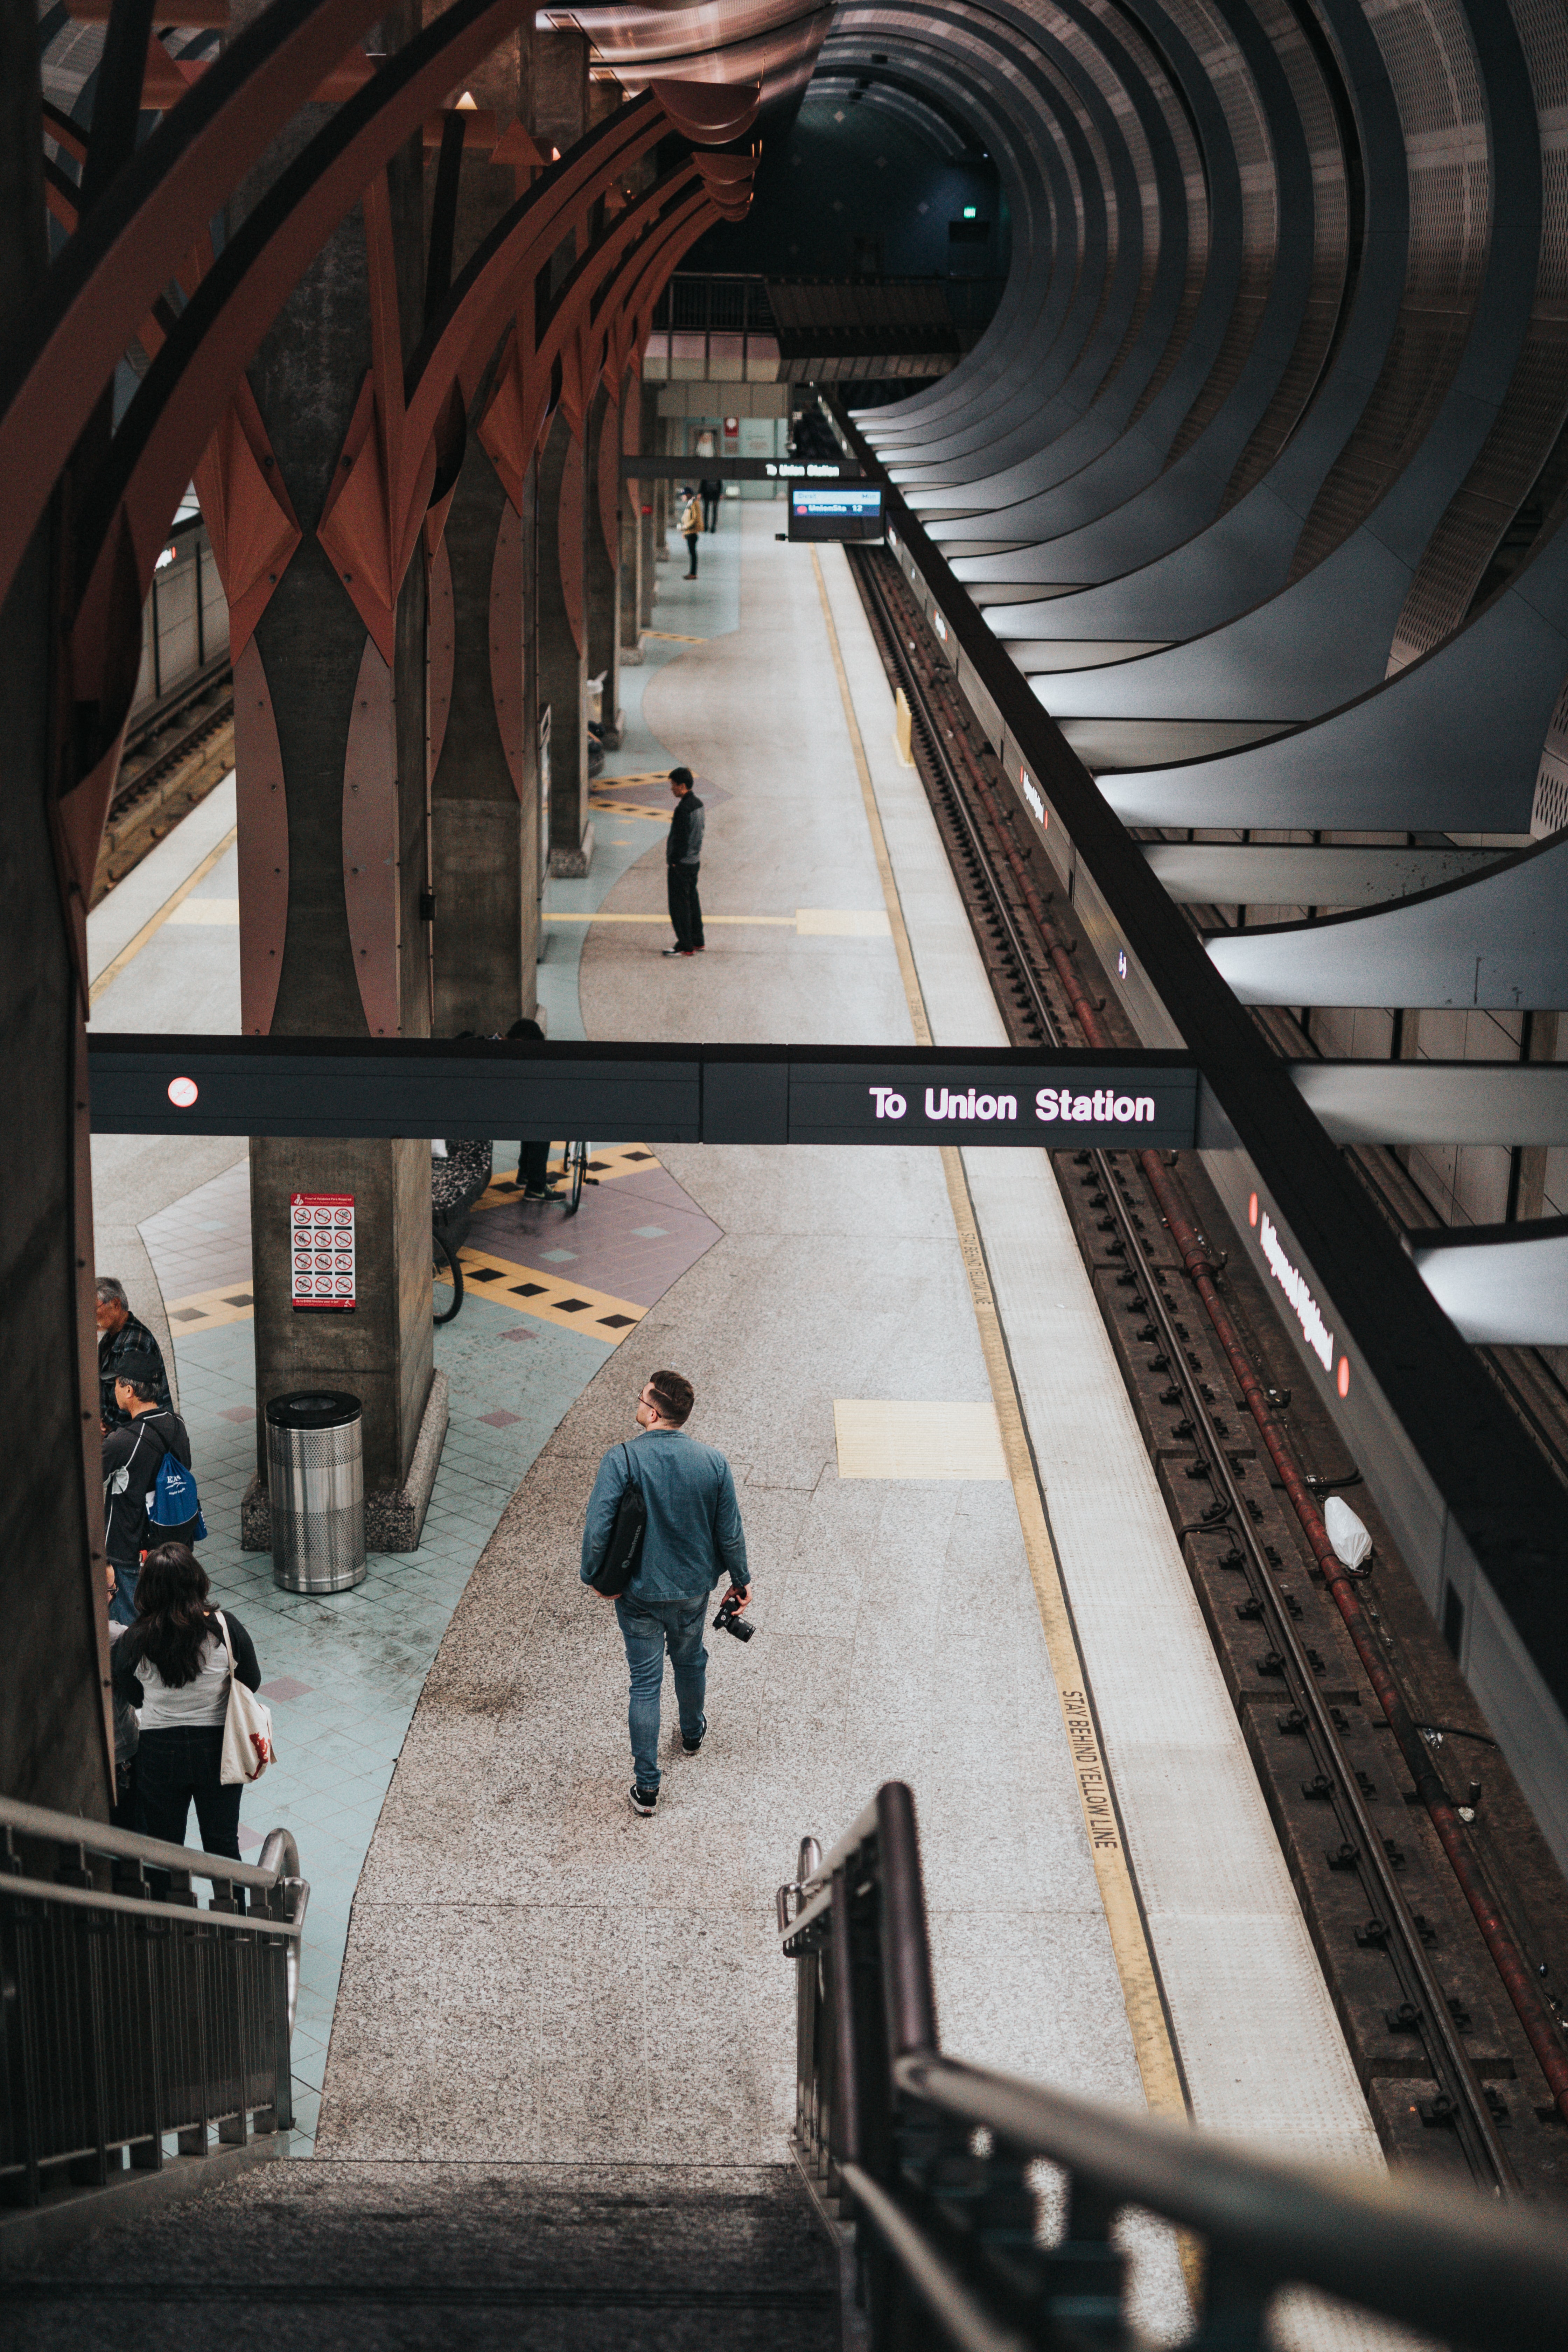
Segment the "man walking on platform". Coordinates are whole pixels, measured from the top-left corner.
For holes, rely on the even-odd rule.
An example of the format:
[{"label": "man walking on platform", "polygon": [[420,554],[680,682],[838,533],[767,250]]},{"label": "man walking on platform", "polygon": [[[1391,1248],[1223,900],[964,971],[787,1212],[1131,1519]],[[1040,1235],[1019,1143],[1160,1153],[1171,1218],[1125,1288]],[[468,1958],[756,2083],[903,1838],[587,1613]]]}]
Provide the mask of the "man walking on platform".
[{"label": "man walking on platform", "polygon": [[588,1586],[605,1558],[621,1497],[630,1485],[640,1488],[647,1514],[637,1570],[627,1590],[615,1602],[630,1674],[629,1727],[635,1778],[627,1795],[634,1813],[647,1817],[656,1811],[661,1777],[658,1759],[663,1662],[667,1646],[673,1669],[684,1752],[695,1756],[706,1734],[704,1619],[710,1591],[727,1574],[737,1614],[751,1600],[744,1538],[730,1466],[722,1454],[683,1431],[695,1400],[691,1383],[677,1372],[658,1370],[645,1384],[636,1409],[639,1436],[610,1449],[601,1461],[590,1498],[584,1532],[581,1574]]},{"label": "man walking on platform", "polygon": [[671,772],[668,780],[677,802],[667,844],[667,880],[668,912],[676,935],[675,945],[663,950],[664,956],[689,956],[704,950],[705,941],[698,888],[700,856],[705,826],[705,806],[694,793],[691,771],[681,765]]},{"label": "man walking on platform", "polygon": [[719,507],[724,486],[721,478],[702,478],[700,483],[704,530],[710,534],[716,530]]}]

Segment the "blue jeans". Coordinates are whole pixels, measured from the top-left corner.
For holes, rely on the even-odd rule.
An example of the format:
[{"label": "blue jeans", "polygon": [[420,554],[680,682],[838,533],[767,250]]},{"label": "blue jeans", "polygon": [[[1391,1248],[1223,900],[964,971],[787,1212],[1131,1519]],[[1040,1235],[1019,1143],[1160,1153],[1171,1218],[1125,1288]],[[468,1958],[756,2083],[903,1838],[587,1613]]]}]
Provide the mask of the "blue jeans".
[{"label": "blue jeans", "polygon": [[109,1616],[112,1622],[130,1627],[136,1622],[135,1594],[140,1573],[140,1561],[132,1566],[117,1560],[114,1564],[117,1587],[109,1602]]},{"label": "blue jeans", "polygon": [[708,1594],[696,1597],[639,1601],[620,1596],[614,1604],[625,1643],[630,1675],[628,1722],[637,1787],[656,1791],[661,1780],[658,1754],[664,1656],[667,1645],[673,1669],[681,1730],[687,1739],[700,1739],[705,1730],[704,1701],[707,1653],[702,1638]]}]

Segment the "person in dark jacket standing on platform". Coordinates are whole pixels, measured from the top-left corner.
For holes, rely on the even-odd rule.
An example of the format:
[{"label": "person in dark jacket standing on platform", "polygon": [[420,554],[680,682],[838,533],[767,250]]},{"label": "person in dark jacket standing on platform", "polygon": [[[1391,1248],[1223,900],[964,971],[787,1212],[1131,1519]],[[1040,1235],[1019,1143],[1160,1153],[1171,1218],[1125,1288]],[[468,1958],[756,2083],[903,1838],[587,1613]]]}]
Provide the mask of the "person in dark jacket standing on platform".
[{"label": "person in dark jacket standing on platform", "polygon": [[629,1728],[635,1777],[627,1796],[634,1812],[647,1817],[656,1811],[660,1780],[658,1755],[664,1654],[668,1647],[674,1675],[684,1752],[695,1756],[706,1733],[703,1622],[711,1591],[727,1575],[737,1612],[750,1601],[750,1577],[743,1533],[730,1465],[720,1452],[684,1433],[695,1400],[691,1383],[677,1372],[658,1370],[645,1384],[635,1412],[640,1433],[631,1444],[617,1444],[602,1458],[590,1497],[583,1538],[581,1578],[588,1585],[605,1556],[621,1496],[634,1482],[643,1494],[647,1517],[637,1574],[615,1604],[630,1674]]},{"label": "person in dark jacket standing on platform", "polygon": [[[141,1710],[141,1734],[136,1754],[136,1810],[140,1833],[183,1845],[191,1803],[195,1802],[202,1847],[208,1853],[240,1860],[237,1833],[243,1782],[223,1783],[222,1759],[230,1679],[228,1654],[216,1612],[208,1608],[209,1580],[188,1546],[172,1541],[150,1551],[142,1571],[135,1623],[112,1647],[111,1672],[114,1692]],[[252,1641],[237,1618],[223,1612],[239,1680],[254,1692],[261,1676]]]},{"label": "person in dark jacket standing on platform", "polygon": [[705,827],[705,804],[696,796],[690,770],[681,765],[671,772],[668,780],[676,803],[667,845],[667,884],[669,916],[676,936],[674,947],[663,950],[665,956],[687,956],[705,950],[705,940],[698,888],[700,856]]},{"label": "person in dark jacket standing on platform", "polygon": [[191,1467],[192,1447],[182,1418],[157,1402],[152,1360],[129,1358],[122,1364],[115,1392],[122,1422],[105,1434],[102,1446],[106,1552],[116,1571],[116,1591],[109,1610],[113,1620],[129,1626],[135,1622],[137,1585],[143,1552],[155,1543],[188,1538],[191,1528],[154,1526],[148,1512],[164,1454],[171,1452],[184,1468]]},{"label": "person in dark jacket standing on platform", "polygon": [[120,1372],[128,1358],[151,1361],[157,1404],[163,1409],[171,1409],[172,1401],[159,1345],[150,1331],[131,1311],[123,1285],[114,1277],[100,1276],[96,1284],[100,1391],[100,1425],[103,1430],[124,1426],[129,1416],[116,1404],[114,1391]]},{"label": "person in dark jacket standing on platform", "polygon": [[704,478],[700,482],[704,531],[710,533],[716,530],[719,507],[724,486],[721,478]]}]

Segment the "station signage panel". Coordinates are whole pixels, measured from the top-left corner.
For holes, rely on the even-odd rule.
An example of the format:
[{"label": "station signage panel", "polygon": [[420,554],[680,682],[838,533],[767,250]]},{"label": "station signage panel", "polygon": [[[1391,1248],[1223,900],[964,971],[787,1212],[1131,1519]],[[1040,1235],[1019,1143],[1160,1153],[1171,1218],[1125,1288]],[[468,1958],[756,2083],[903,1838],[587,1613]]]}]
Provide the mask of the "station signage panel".
[{"label": "station signage panel", "polygon": [[[462,1041],[137,1037],[110,1033],[89,1045],[94,1132],[288,1135],[580,1138],[595,1141],[1021,1146],[1047,1150],[1191,1148],[1196,1139],[1197,1066],[1181,1053],[1003,1048],[757,1047]],[[292,1273],[312,1277],[294,1297],[342,1307],[353,1297],[353,1203],[303,1196],[293,1204],[300,1228],[339,1227],[331,1265],[316,1265],[324,1241]]]},{"label": "station signage panel", "polygon": [[295,1313],[353,1313],[356,1307],[355,1196],[348,1193],[315,1194],[295,1193],[290,1202],[289,1235],[291,1307]]},{"label": "station signage panel", "polygon": [[1001,1063],[973,1057],[857,1068],[798,1062],[790,1068],[788,1137],[790,1143],[1022,1146],[1048,1149],[1191,1149],[1195,1139],[1197,1078],[1193,1068],[1008,1057]]},{"label": "station signage panel", "polygon": [[832,486],[791,482],[789,488],[789,540],[806,542],[880,541],[884,535],[883,491],[880,487],[863,483],[841,483]]}]

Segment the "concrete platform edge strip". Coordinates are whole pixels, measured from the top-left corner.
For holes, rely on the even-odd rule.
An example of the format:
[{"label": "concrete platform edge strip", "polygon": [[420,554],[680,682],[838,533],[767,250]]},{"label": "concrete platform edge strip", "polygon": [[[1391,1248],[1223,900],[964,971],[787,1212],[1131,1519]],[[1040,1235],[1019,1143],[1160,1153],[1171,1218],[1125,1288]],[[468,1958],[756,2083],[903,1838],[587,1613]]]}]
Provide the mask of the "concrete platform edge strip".
[{"label": "concrete platform edge strip", "polygon": [[[1191,2111],[1156,1960],[1136,1884],[1064,1587],[960,1150],[944,1147],[942,1160],[1043,1631],[1074,1767],[1097,1881],[1146,2101],[1152,2113],[1184,2117]],[[812,558],[828,643],[916,1041],[930,1045],[932,1035],[820,560],[815,548]],[[1191,2273],[1185,2248],[1183,2270]]]},{"label": "concrete platform edge strip", "polygon": [[289,2134],[284,2131],[254,2137],[244,2145],[218,2145],[203,2156],[166,2158],[160,2170],[129,2171],[107,2186],[75,2189],[37,2207],[0,2210],[0,2273],[24,2269],[103,2228],[122,2226],[176,2201],[205,2193],[258,2164],[286,2160],[290,2153]]}]

